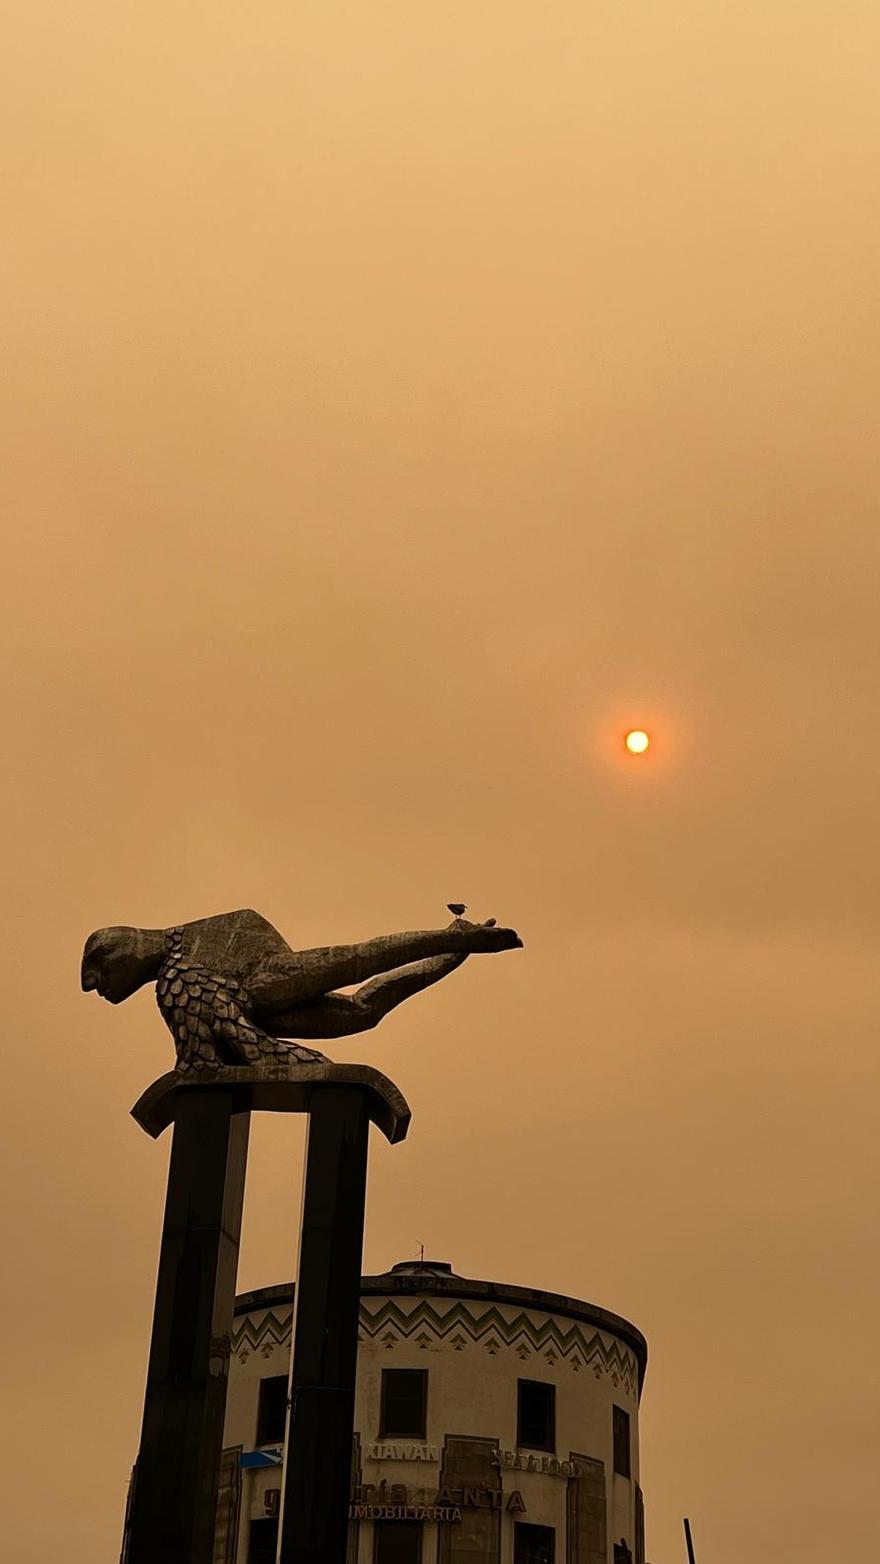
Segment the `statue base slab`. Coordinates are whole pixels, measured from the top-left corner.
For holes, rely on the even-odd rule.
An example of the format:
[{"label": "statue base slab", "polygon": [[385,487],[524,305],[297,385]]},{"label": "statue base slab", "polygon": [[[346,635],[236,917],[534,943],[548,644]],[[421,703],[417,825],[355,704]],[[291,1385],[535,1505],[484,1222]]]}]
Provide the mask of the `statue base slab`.
[{"label": "statue base slab", "polygon": [[383,1073],[363,1064],[325,1063],[286,1065],[271,1061],[258,1066],[228,1067],[216,1071],[202,1070],[183,1073],[173,1070],[159,1078],[143,1093],[131,1111],[132,1116],[151,1138],[157,1138],[175,1118],[178,1105],[192,1091],[215,1087],[232,1092],[233,1112],[266,1111],[288,1113],[310,1112],[315,1091],[356,1089],[364,1094],[369,1118],[393,1145],[405,1139],[412,1114],[400,1090]]}]

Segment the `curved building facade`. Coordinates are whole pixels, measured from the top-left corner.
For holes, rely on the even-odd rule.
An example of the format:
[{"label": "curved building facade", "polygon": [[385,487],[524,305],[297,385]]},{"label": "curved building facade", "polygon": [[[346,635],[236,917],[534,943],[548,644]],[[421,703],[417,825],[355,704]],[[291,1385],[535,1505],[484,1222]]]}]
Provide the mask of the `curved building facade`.
[{"label": "curved building facade", "polygon": [[[644,1515],[639,1481],[638,1410],[647,1357],[646,1340],[631,1323],[594,1305],[547,1292],[458,1277],[447,1264],[425,1261],[394,1265],[389,1273],[362,1279],[356,1409],[349,1530],[350,1564],[644,1564]],[[244,1294],[237,1298],[216,1548],[216,1564],[275,1564],[294,1287],[284,1284]]]}]

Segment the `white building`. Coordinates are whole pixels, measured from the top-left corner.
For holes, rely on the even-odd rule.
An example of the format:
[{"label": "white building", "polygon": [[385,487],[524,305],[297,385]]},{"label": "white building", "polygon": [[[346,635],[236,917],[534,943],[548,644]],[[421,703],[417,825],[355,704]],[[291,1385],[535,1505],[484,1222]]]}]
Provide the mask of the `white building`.
[{"label": "white building", "polygon": [[[634,1564],[644,1564],[644,1519],[638,1476],[638,1405],[647,1356],[646,1342],[634,1325],[594,1305],[541,1291],[457,1277],[449,1265],[424,1261],[395,1265],[387,1275],[362,1278],[354,1454],[348,1564]],[[294,1289],[284,1284],[247,1293],[237,1299],[226,1419],[223,1475],[218,1516],[216,1564],[274,1564]]]}]

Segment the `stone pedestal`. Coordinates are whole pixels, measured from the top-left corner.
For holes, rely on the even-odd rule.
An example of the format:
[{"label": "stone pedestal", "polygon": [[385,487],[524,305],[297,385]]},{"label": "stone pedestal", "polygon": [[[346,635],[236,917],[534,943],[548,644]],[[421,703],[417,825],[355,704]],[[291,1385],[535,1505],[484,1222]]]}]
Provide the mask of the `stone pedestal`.
[{"label": "stone pedestal", "polygon": [[289,1406],[278,1564],[345,1564],[351,1475],[358,1323],[366,1183],[369,1118],[363,1089],[354,1087],[314,1093],[310,1115],[295,1300]]},{"label": "stone pedestal", "polygon": [[235,1111],[232,1091],[214,1086],[188,1092],[177,1106],[161,1246],[142,1429],[130,1511],[127,1564],[211,1564],[245,1176],[249,1114]]},{"label": "stone pedestal", "polygon": [[360,1065],[307,1064],[288,1068],[272,1064],[187,1075],[171,1072],[149,1087],[131,1113],[153,1138],[175,1123],[142,1430],[130,1516],[126,1564],[212,1564],[215,1521],[250,1113],[256,1111],[305,1112],[310,1116],[299,1257],[279,1561],[283,1564],[345,1564],[369,1123],[374,1122],[392,1143],[405,1138],[410,1112],[399,1090],[379,1072]]}]

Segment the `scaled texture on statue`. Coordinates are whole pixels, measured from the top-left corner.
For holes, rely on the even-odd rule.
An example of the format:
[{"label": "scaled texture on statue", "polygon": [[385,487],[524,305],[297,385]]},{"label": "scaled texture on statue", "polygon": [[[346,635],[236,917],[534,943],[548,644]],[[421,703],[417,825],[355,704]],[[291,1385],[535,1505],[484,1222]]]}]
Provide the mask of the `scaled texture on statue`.
[{"label": "scaled texture on statue", "polygon": [[[162,930],[121,926],[97,930],[87,939],[82,962],[82,986],[117,1004],[148,982],[155,981],[160,1011],[175,1040],[178,1072],[216,1072],[226,1066],[312,1063],[326,1056],[282,1038],[328,1039],[370,1030],[397,1004],[449,974],[470,955],[513,949],[523,943],[513,929],[496,927],[494,920],[475,924],[457,916],[445,929],[392,934],[357,944],[294,951],[268,921],[252,910],[241,910]],[[337,991],[360,983],[354,994]]]},{"label": "scaled texture on statue", "polygon": [[174,1038],[177,1056],[176,1068],[182,1072],[202,1068],[216,1069],[224,1064],[258,1064],[268,1059],[307,1062],[324,1059],[323,1055],[295,1044],[282,1042],[260,1030],[248,1018],[249,1002],[246,990],[232,977],[221,977],[199,963],[188,960],[182,949],[183,927],[168,930],[168,954],[157,977],[156,992],[160,1011]]}]

